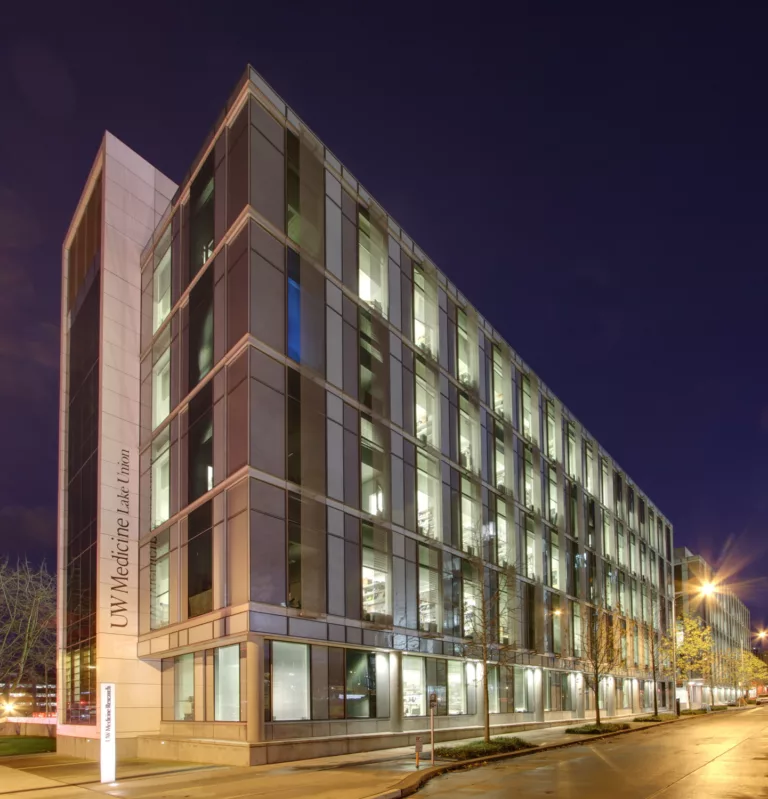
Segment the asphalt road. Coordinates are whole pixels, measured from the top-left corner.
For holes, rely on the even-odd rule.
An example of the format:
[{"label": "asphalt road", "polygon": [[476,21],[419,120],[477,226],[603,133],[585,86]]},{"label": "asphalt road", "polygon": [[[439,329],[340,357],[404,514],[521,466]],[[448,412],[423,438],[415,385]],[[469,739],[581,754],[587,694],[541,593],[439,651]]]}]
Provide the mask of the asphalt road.
[{"label": "asphalt road", "polygon": [[730,712],[714,717],[698,717],[652,730],[636,732],[580,746],[547,752],[436,778],[415,795],[421,798],[432,797],[502,799],[552,796],[561,799],[753,799],[768,798],[768,707]]}]

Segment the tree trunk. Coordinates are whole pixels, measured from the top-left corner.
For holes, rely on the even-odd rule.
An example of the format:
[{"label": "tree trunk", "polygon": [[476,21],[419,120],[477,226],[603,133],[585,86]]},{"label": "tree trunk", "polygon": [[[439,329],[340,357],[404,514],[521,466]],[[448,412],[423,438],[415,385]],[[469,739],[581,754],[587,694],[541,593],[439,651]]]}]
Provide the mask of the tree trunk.
[{"label": "tree trunk", "polygon": [[597,672],[594,676],[595,692],[595,708],[596,714],[595,719],[598,726],[601,724],[600,707],[600,684],[599,675]]},{"label": "tree trunk", "polygon": [[486,743],[490,743],[490,723],[489,694],[488,677],[489,665],[487,662],[483,664],[483,685],[484,707],[484,740]]},{"label": "tree trunk", "polygon": [[658,716],[658,702],[657,679],[657,672],[655,659],[653,650],[651,654],[652,660],[653,693],[654,704],[653,702],[654,710],[654,716]]}]

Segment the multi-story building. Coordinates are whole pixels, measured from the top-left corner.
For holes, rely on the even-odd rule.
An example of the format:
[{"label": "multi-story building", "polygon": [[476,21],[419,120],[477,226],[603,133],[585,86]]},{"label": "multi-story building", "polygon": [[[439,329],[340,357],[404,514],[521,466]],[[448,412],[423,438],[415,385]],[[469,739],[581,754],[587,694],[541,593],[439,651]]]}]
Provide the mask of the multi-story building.
[{"label": "multi-story building", "polygon": [[[720,702],[734,699],[739,695],[738,676],[735,665],[742,656],[752,652],[752,643],[750,613],[746,606],[725,582],[719,581],[715,571],[702,556],[693,554],[686,546],[674,549],[674,561],[676,608],[676,614],[698,616],[712,631],[712,675],[699,675],[690,685],[692,704],[710,701]],[[687,692],[681,691],[680,695],[687,703]],[[709,591],[702,591],[702,587],[714,587]]]},{"label": "multi-story building", "polygon": [[[581,674],[584,637],[595,607],[610,609],[623,660],[596,693],[606,715],[628,714],[652,705],[650,638],[672,622],[672,524],[460,291],[255,71],[248,68],[179,188],[113,137],[106,136],[63,249],[61,526],[61,748],[93,753],[96,683],[115,681],[117,740],[126,752],[249,763],[396,745],[428,727],[429,696],[435,694],[438,737],[459,737],[482,722],[481,664],[466,645],[477,638],[481,606],[505,664],[489,663],[492,723],[500,732],[516,723],[590,716],[596,703]],[[659,679],[661,707],[671,698],[668,681]]]}]

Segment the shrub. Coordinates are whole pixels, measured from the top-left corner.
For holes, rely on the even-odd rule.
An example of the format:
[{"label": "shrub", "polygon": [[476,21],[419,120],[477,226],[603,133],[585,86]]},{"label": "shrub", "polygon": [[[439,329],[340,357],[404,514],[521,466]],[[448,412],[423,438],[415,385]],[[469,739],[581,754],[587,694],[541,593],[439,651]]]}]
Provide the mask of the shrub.
[{"label": "shrub", "polygon": [[723,711],[727,710],[727,706],[725,705],[715,705],[711,707],[712,712],[713,711]]},{"label": "shrub", "polygon": [[706,713],[707,711],[702,708],[695,709],[685,709],[681,710],[680,715],[701,715]]},{"label": "shrub", "polygon": [[658,722],[674,720],[676,718],[675,714],[671,713],[666,713],[658,715],[648,715],[635,718],[634,721],[639,722]]},{"label": "shrub", "polygon": [[489,744],[480,740],[457,746],[444,746],[436,748],[435,753],[439,759],[464,760],[517,751],[536,747],[536,745],[518,737],[500,737],[492,739]]},{"label": "shrub", "polygon": [[626,723],[604,723],[598,724],[592,723],[574,727],[568,728],[564,731],[570,734],[599,734],[615,732],[630,729],[630,725]]}]

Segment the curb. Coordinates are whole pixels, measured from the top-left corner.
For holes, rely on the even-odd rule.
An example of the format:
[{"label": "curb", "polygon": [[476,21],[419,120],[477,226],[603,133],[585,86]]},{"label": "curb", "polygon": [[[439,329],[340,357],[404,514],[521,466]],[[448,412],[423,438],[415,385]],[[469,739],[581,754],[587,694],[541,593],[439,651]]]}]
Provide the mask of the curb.
[{"label": "curb", "polygon": [[577,740],[539,746],[512,752],[496,754],[462,761],[455,761],[421,771],[410,775],[401,780],[395,787],[383,792],[366,796],[365,799],[401,799],[414,793],[433,778],[452,771],[479,766],[502,760],[526,756],[532,754],[587,744],[591,742],[664,726],[694,719],[713,717],[719,717],[720,713],[711,713],[679,717],[668,721],[656,722],[645,722],[645,726],[585,737]]}]

